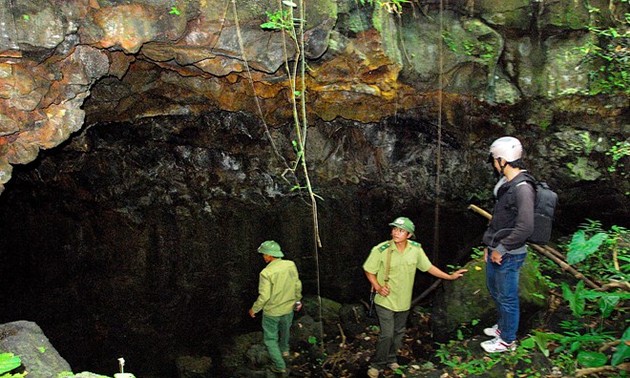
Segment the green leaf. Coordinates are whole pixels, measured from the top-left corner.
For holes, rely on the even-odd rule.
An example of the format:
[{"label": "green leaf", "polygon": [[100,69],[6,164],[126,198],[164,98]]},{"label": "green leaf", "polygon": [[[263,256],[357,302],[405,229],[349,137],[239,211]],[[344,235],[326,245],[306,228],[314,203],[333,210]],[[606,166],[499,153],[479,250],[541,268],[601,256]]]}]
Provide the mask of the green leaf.
[{"label": "green leaf", "polygon": [[568,247],[567,262],[572,265],[581,262],[597,250],[607,238],[607,234],[601,232],[596,234],[587,240],[584,230],[579,230],[574,234]]},{"label": "green leaf", "polygon": [[533,335],[522,340],[520,343],[521,346],[526,349],[531,349],[536,345]]},{"label": "green leaf", "polygon": [[174,6],[170,8],[169,14],[170,14],[179,16],[181,13],[177,7]]},{"label": "green leaf", "polygon": [[315,345],[317,342],[317,338],[314,336],[309,336],[308,339],[308,343],[312,345]]},{"label": "green leaf", "polygon": [[262,24],[259,26],[263,29],[271,29],[275,30],[278,29],[277,25],[275,23],[271,22],[266,22]]},{"label": "green leaf", "polygon": [[599,308],[602,314],[602,318],[608,318],[612,313],[616,306],[620,300],[620,296],[616,295],[605,295],[600,298],[599,304]]},{"label": "green leaf", "polygon": [[0,374],[8,372],[20,366],[21,364],[21,359],[17,356],[12,353],[0,353]]},{"label": "green leaf", "polygon": [[580,351],[577,356],[577,360],[580,365],[584,367],[600,367],[606,365],[608,358],[604,353],[592,351]]},{"label": "green leaf", "polygon": [[564,282],[561,283],[564,299],[569,302],[569,306],[573,313],[576,317],[580,317],[584,314],[585,308],[586,303],[584,293],[584,281],[579,281],[576,286],[575,292],[571,291],[569,285]]},{"label": "green leaf", "polygon": [[547,333],[543,332],[535,332],[535,334],[533,338],[531,338],[533,342],[537,345],[540,351],[547,357],[549,356],[550,352],[548,348],[549,336]]},{"label": "green leaf", "polygon": [[613,354],[611,362],[613,366],[617,366],[625,360],[630,358],[630,326],[625,331],[621,339],[621,343],[617,347],[617,351]]}]

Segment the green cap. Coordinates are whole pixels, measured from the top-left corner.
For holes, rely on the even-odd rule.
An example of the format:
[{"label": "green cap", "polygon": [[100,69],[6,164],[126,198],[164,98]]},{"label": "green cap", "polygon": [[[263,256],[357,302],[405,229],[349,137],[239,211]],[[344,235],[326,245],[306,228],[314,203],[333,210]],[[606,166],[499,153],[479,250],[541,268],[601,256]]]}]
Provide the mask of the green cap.
[{"label": "green cap", "polygon": [[259,246],[258,251],[259,253],[268,255],[274,257],[283,257],[284,255],[279,244],[276,242],[272,240],[269,240],[265,241]]},{"label": "green cap", "polygon": [[408,232],[414,237],[415,227],[413,223],[409,218],[405,217],[398,217],[391,223],[388,225],[402,229]]}]

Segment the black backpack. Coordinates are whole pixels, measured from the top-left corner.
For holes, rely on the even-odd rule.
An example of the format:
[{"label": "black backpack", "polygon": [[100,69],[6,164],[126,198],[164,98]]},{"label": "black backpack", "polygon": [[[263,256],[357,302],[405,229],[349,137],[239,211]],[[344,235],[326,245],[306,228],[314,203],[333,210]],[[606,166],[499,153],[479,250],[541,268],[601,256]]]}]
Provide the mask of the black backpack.
[{"label": "black backpack", "polygon": [[558,194],[552,190],[546,182],[536,180],[534,177],[529,174],[525,173],[525,177],[523,181],[527,181],[534,186],[536,193],[536,197],[534,207],[534,230],[532,234],[528,239],[528,242],[541,245],[545,245],[550,241],[555,210],[558,202]]}]

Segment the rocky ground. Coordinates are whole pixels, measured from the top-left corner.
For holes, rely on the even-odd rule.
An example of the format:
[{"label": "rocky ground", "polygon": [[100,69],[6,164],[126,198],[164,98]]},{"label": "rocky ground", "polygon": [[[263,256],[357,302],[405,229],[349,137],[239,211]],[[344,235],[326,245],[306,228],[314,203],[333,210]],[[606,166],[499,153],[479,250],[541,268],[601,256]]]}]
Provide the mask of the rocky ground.
[{"label": "rocky ground", "polygon": [[[479,345],[489,338],[482,333],[482,328],[490,325],[482,324],[475,320],[468,324],[463,324],[456,335],[446,336],[432,334],[430,299],[413,308],[403,346],[399,353],[400,369],[383,371],[382,377],[431,377],[435,378],[476,377],[559,377],[626,377],[630,369],[630,363],[622,363],[613,368],[610,363],[591,368],[581,354],[595,348],[610,361],[611,355],[621,347],[619,340],[630,319],[624,307],[619,305],[611,316],[603,319],[600,313],[586,310],[580,318],[576,318],[571,308],[576,304],[565,300],[559,286],[550,290],[549,304],[546,309],[521,320],[521,328],[519,332],[519,346],[515,352],[489,355]],[[323,344],[317,336],[320,323],[314,321],[310,314],[301,313],[297,315],[292,335],[292,354],[288,361],[289,371],[287,377],[365,377],[379,333],[377,318],[368,316],[367,304],[343,305],[339,311],[341,321],[337,324],[323,324]],[[262,342],[258,343],[262,336],[258,333],[250,334],[248,350],[242,353],[247,357],[238,364],[230,358],[239,359],[235,355],[227,356],[220,373],[230,377],[275,377],[266,367],[269,363]],[[548,264],[544,274],[559,285],[564,282],[575,286],[578,280]],[[531,335],[563,335],[557,339],[552,336],[539,336],[537,341]],[[538,343],[541,339],[545,340],[543,349]],[[567,335],[574,337],[568,342]]]}]

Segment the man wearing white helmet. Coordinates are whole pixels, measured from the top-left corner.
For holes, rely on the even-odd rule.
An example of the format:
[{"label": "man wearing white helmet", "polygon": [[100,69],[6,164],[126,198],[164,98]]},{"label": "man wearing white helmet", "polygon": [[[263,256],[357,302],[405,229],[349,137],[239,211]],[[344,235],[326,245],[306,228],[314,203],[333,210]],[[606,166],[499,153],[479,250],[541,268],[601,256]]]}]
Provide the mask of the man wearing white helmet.
[{"label": "man wearing white helmet", "polygon": [[494,326],[484,329],[484,333],[494,338],[481,343],[482,348],[489,353],[509,351],[516,348],[516,334],[518,330],[520,313],[519,298],[519,273],[527,253],[526,241],[534,231],[534,216],[535,188],[526,180],[528,176],[522,160],[522,146],[519,140],[513,137],[506,136],[495,140],[491,145],[489,159],[500,178],[494,189],[496,202],[493,211],[493,216],[483,237],[483,241],[486,246],[484,256],[486,264],[486,281],[489,292],[497,307],[498,317],[497,322]]}]

